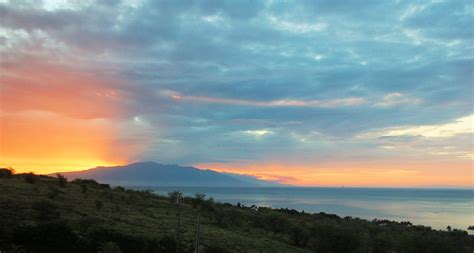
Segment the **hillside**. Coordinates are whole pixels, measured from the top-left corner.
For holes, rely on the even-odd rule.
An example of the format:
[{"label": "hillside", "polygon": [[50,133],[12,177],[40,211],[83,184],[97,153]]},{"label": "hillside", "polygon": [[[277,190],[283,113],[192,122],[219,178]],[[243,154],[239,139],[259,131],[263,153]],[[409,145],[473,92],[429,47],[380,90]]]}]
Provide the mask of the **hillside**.
[{"label": "hillside", "polygon": [[243,176],[232,174],[221,173],[210,170],[203,170],[192,167],[186,167],[175,165],[164,165],[153,162],[139,162],[123,166],[103,167],[98,167],[83,171],[69,172],[60,173],[69,179],[84,178],[93,179],[105,183],[114,185],[131,186],[208,186],[219,187],[223,186],[230,187],[244,187],[267,186],[274,186],[276,183],[259,180],[250,176]]},{"label": "hillside", "polygon": [[[356,218],[341,218],[335,215],[321,213],[317,214],[309,214],[292,210],[237,206],[223,203],[219,203],[199,195],[194,198],[183,198],[179,207],[175,204],[176,193],[169,196],[159,196],[147,191],[137,191],[98,183],[92,180],[75,180],[69,183],[63,176],[58,178],[28,174],[11,175],[7,170],[0,170],[0,206],[2,210],[0,214],[0,251],[11,252],[177,252],[178,244],[181,252],[195,252],[197,217],[200,212],[200,233],[199,248],[201,252],[372,252],[435,252],[452,253],[472,252],[474,248],[474,239],[464,231],[437,231],[421,226],[414,226],[407,222],[400,223],[383,220],[368,221]],[[180,213],[180,240],[177,239],[178,213]]]}]

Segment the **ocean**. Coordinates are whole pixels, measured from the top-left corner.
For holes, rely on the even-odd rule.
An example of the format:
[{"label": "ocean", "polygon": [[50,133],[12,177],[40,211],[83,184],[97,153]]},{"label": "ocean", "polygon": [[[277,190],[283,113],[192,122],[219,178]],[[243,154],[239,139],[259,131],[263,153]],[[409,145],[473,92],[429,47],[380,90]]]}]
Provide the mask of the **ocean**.
[{"label": "ocean", "polygon": [[208,197],[212,197],[217,201],[235,204],[240,203],[247,206],[256,205],[277,208],[288,208],[311,213],[323,212],[338,215],[342,217],[349,216],[362,218],[370,220],[377,218],[398,221],[409,221],[416,225],[430,226],[435,229],[444,229],[448,226],[455,228],[466,230],[469,225],[474,225],[474,189],[417,189],[395,188],[328,188],[310,187],[246,188],[204,187],[149,187],[157,193],[165,196],[168,192],[176,190],[180,191],[186,196],[192,196],[196,193],[204,193]]}]

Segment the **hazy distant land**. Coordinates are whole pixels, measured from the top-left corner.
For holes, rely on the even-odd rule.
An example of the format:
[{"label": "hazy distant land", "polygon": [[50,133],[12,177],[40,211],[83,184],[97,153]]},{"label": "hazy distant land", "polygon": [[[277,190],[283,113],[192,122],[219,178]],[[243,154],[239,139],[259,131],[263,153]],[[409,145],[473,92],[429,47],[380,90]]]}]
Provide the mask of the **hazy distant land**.
[{"label": "hazy distant land", "polygon": [[165,165],[152,162],[138,162],[123,166],[103,167],[98,167],[83,171],[67,172],[59,172],[69,179],[84,178],[94,179],[104,183],[115,185],[130,186],[193,186],[197,187],[201,186],[210,187],[247,187],[270,186],[282,186],[282,184],[276,182],[260,180],[254,177],[227,173],[222,173],[211,170],[204,170],[191,167],[187,167],[176,165]]}]

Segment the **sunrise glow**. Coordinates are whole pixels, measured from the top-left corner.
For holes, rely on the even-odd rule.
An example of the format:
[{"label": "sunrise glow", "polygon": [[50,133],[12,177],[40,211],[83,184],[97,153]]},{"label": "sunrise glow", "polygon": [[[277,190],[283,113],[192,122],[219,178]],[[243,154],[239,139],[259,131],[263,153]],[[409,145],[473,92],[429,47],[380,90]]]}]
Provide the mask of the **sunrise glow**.
[{"label": "sunrise glow", "polygon": [[[359,8],[340,9],[342,5],[313,8],[302,3],[290,5],[271,1],[253,7],[184,5],[177,3],[164,6],[145,1],[126,1],[110,4],[85,1],[46,1],[35,4],[21,3],[0,3],[1,22],[0,27],[0,167],[11,167],[20,172],[48,173],[81,170],[98,166],[123,165],[136,161],[154,161],[164,164],[176,164],[256,176],[261,179],[302,186],[437,187],[473,187],[473,145],[474,123],[472,85],[472,26],[466,23],[472,13],[468,4],[433,1],[419,6],[397,1],[386,4],[390,7],[365,6],[367,13],[345,14]],[[445,9],[453,16],[439,21],[440,11]]]}]

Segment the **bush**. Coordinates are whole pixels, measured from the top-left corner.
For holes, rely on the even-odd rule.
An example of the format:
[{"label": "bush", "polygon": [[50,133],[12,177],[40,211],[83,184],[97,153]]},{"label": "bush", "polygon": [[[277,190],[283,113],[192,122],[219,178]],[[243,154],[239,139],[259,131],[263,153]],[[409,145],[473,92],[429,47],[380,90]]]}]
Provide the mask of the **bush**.
[{"label": "bush", "polygon": [[81,193],[85,194],[88,190],[88,188],[87,184],[80,184],[81,189]]},{"label": "bush", "polygon": [[48,193],[48,198],[53,199],[55,199],[59,194],[63,194],[65,193],[57,188],[54,187],[50,188],[50,189]]},{"label": "bush", "polygon": [[57,174],[58,183],[61,187],[65,187],[67,183],[68,182],[66,177],[60,174]]},{"label": "bush", "polygon": [[36,183],[38,176],[33,173],[29,172],[31,173],[27,173],[23,175],[25,182],[26,182],[30,184],[32,184]]},{"label": "bush", "polygon": [[293,224],[289,230],[289,234],[292,241],[293,245],[298,246],[306,246],[310,238],[310,232],[309,230],[305,228],[303,224]]},{"label": "bush", "polygon": [[13,176],[14,172],[15,171],[11,168],[0,168],[0,178],[11,178]]},{"label": "bush", "polygon": [[108,184],[99,184],[102,189],[110,189],[110,185]]},{"label": "bush", "polygon": [[101,185],[98,182],[92,179],[76,179],[71,182],[71,183],[76,184],[82,185],[83,184],[87,185],[93,188],[97,188]]},{"label": "bush", "polygon": [[97,201],[96,199],[95,204],[97,210],[101,210],[103,206],[103,202],[98,200]]},{"label": "bush", "polygon": [[169,192],[168,195],[170,203],[175,204],[176,204],[181,201],[182,197],[182,193],[178,191],[172,191],[174,192]]},{"label": "bush", "polygon": [[100,253],[121,253],[120,247],[115,243],[113,242],[106,242],[104,243],[103,243],[99,246],[98,251]]},{"label": "bush", "polygon": [[77,236],[75,235],[70,227],[63,223],[45,223],[34,226],[27,226],[17,227],[14,232],[13,240],[15,244],[22,245],[29,252],[76,252],[79,250],[73,250],[77,243]]},{"label": "bush", "polygon": [[202,204],[205,200],[206,195],[202,193],[196,193],[194,198],[192,200],[192,206],[195,208],[199,208],[203,205]]},{"label": "bush", "polygon": [[289,227],[289,221],[287,217],[283,214],[276,212],[271,211],[263,215],[263,221],[264,223],[266,228],[273,232],[274,235],[281,232],[287,231]]},{"label": "bush", "polygon": [[[90,238],[90,244],[93,249],[97,250],[101,246],[108,242],[112,242],[116,243],[122,252],[155,252],[157,251],[147,250],[152,245],[158,245],[158,241],[148,239],[140,236],[135,236],[131,234],[124,234],[120,232],[110,229],[94,227],[89,233],[85,234],[87,238]],[[157,252],[162,252],[161,250]]]},{"label": "bush", "polygon": [[171,236],[164,236],[159,242],[159,247],[160,251],[158,252],[166,252],[173,253],[177,252],[177,243],[175,238]]},{"label": "bush", "polygon": [[36,216],[38,220],[44,222],[48,222],[58,218],[60,215],[58,207],[53,202],[45,200],[35,202],[32,206],[32,209],[36,212]]},{"label": "bush", "polygon": [[12,245],[10,249],[6,252],[13,253],[27,253],[26,249],[23,246],[19,245],[14,245],[16,244]]},{"label": "bush", "polygon": [[54,222],[52,223],[43,223],[36,226],[25,226],[17,227],[14,232],[13,238],[14,244],[21,245],[26,249],[27,252],[75,252],[79,251],[75,247],[78,239],[77,237],[69,226],[60,222]]},{"label": "bush", "polygon": [[230,252],[227,249],[221,246],[215,245],[208,245],[207,247],[206,245],[204,252],[207,253],[223,253]]},{"label": "bush", "polygon": [[125,192],[125,188],[121,186],[118,186],[114,188],[116,190],[121,192]]}]

